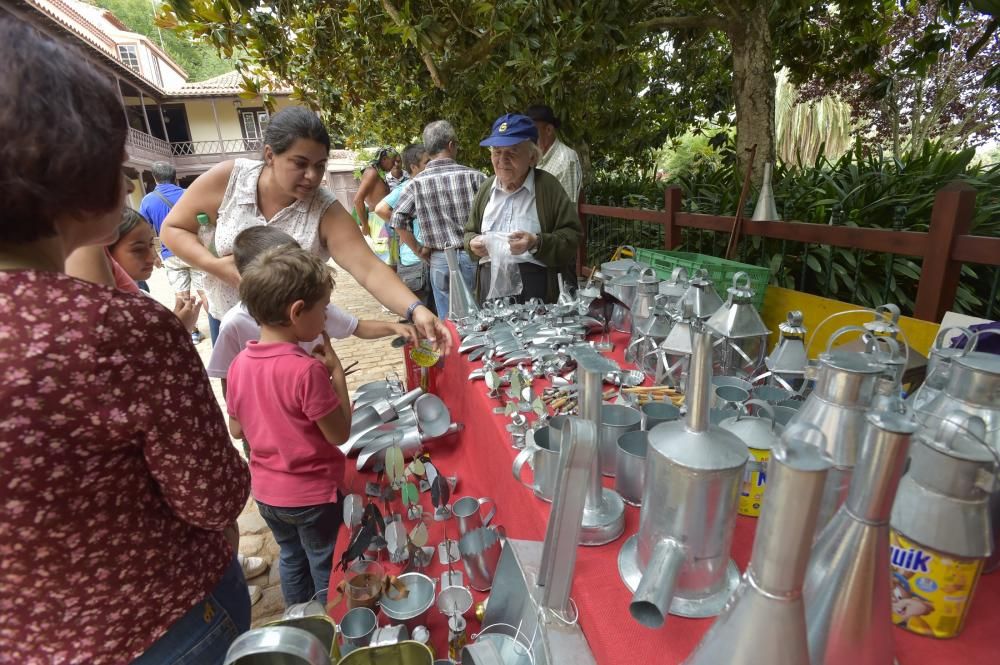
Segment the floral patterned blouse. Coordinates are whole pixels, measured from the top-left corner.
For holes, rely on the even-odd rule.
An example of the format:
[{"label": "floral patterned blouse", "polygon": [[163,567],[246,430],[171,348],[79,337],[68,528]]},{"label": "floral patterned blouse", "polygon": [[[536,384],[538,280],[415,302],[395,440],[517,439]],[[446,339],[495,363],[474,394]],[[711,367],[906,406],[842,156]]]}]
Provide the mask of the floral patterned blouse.
[{"label": "floral patterned blouse", "polygon": [[217,584],[234,554],[221,533],[241,513],[249,492],[249,472],[231,442],[199,358],[178,318],[153,300],[49,271],[0,271],[0,661],[23,664],[126,663],[138,656]]}]

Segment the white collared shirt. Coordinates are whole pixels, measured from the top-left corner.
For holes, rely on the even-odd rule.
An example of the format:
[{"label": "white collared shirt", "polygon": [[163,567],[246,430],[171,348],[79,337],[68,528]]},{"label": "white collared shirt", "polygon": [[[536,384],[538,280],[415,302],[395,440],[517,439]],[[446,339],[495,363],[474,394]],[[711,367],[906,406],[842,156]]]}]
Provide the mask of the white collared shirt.
[{"label": "white collared shirt", "polygon": [[[269,225],[289,234],[305,249],[325,260],[329,259],[329,255],[320,242],[319,225],[326,210],[337,200],[331,191],[320,185],[309,198],[297,200],[274,215],[270,220],[266,220],[257,206],[257,184],[265,162],[240,158],[236,159],[218,215],[214,233],[215,252],[220,257],[232,254],[233,239],[243,230],[254,226]],[[230,309],[239,302],[238,290],[206,272],[204,281],[205,291],[209,301],[209,313],[220,321]]]},{"label": "white collared shirt", "polygon": [[[498,178],[494,180],[490,197],[484,210],[481,233],[510,233],[514,231],[527,231],[537,235],[542,231],[537,213],[535,193],[535,170],[531,168],[522,186],[512,192],[504,191]],[[515,262],[530,262],[541,266],[545,265],[528,252],[518,255],[513,255]]]}]

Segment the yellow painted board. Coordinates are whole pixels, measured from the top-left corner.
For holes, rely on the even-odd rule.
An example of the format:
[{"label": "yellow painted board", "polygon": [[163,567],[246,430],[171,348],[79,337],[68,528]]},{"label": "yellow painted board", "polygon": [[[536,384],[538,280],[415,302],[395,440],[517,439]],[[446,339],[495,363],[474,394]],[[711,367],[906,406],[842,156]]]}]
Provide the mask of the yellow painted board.
[{"label": "yellow painted board", "polygon": [[[764,322],[770,330],[774,331],[769,339],[769,345],[772,350],[778,339],[778,325],[785,321],[788,311],[798,310],[803,313],[804,324],[808,331],[807,340],[811,339],[818,325],[830,315],[854,309],[863,309],[858,305],[821,297],[775,286],[768,286],[761,313]],[[900,325],[910,346],[916,351],[926,356],[931,348],[940,324],[907,317],[900,317]],[[825,349],[830,335],[843,326],[852,325],[859,325],[871,319],[871,314],[851,314],[838,317],[832,322],[823,326],[807,350],[810,358],[814,358]]]}]

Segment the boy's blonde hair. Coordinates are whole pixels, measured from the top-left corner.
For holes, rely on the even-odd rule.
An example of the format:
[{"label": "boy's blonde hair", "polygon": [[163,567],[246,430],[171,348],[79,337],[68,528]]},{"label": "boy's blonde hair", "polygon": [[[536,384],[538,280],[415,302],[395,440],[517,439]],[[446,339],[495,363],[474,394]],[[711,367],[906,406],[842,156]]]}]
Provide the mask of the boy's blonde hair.
[{"label": "boy's blonde hair", "polygon": [[298,300],[304,301],[307,307],[311,307],[327,295],[327,290],[335,286],[332,270],[319,258],[310,252],[295,246],[283,245],[266,250],[255,258],[243,271],[239,291],[241,300],[251,315],[259,325],[281,326],[289,324],[288,313],[289,307]]}]

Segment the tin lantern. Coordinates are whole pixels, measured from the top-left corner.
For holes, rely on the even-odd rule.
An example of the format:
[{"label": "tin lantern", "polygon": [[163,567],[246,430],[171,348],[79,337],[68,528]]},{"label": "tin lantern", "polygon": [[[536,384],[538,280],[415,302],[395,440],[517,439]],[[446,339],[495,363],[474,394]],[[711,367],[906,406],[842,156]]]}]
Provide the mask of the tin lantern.
[{"label": "tin lantern", "polygon": [[803,325],[803,313],[796,310],[787,313],[786,321],[779,325],[779,340],[772,353],[764,359],[765,371],[751,380],[755,385],[762,382],[794,393],[803,394],[806,383],[805,375],[808,362],[804,341],[807,330]]},{"label": "tin lantern", "polygon": [[706,321],[705,325],[715,338],[714,344],[713,374],[748,379],[754,376],[763,365],[767,339],[770,332],[751,302],[755,291],[750,288],[750,276],[745,272],[737,272],[733,278],[733,284],[728,290],[728,297],[724,305],[720,308]]},{"label": "tin lantern", "polygon": [[671,277],[667,280],[661,281],[659,285],[659,293],[666,298],[666,305],[667,309],[674,309],[689,287],[689,279],[687,270],[682,267],[675,267],[671,273]]},{"label": "tin lantern", "polygon": [[692,278],[677,307],[679,312],[684,303],[690,304],[694,317],[702,321],[708,320],[723,304],[715,289],[714,284],[708,277],[707,271],[703,268],[697,270]]},{"label": "tin lantern", "polygon": [[667,336],[652,353],[655,355],[656,368],[654,380],[655,385],[666,385],[679,389],[682,393],[687,393],[687,381],[693,349],[693,336],[692,326],[696,319],[690,302],[682,301],[678,304],[681,309],[678,313],[673,314],[674,322]]}]

